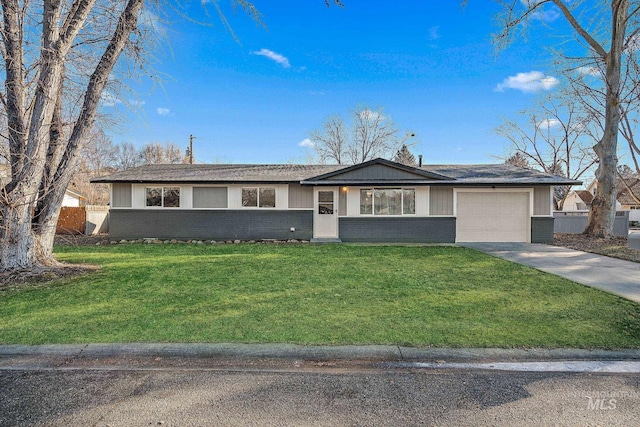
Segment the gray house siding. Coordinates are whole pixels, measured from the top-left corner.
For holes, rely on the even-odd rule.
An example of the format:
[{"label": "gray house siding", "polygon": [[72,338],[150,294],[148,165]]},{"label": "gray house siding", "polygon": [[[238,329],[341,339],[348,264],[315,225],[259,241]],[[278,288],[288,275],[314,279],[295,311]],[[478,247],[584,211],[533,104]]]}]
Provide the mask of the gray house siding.
[{"label": "gray house siding", "polygon": [[112,203],[112,207],[132,207],[132,189],[131,184],[114,183],[112,186],[112,196],[113,198]]},{"label": "gray house siding", "polygon": [[[313,231],[313,211],[295,210],[284,211],[280,210],[203,210],[159,209],[112,209],[110,215],[110,236],[112,240],[149,238],[170,239],[231,240],[235,239],[246,240],[273,239],[283,240],[290,239],[311,239]],[[294,232],[289,230],[295,228]]]},{"label": "gray house siding", "polygon": [[553,241],[554,227],[554,217],[531,217],[531,243],[550,243]]},{"label": "gray house siding", "polygon": [[453,215],[453,187],[443,187],[431,186],[429,193],[429,203],[430,215]]},{"label": "gray house siding", "polygon": [[344,242],[381,242],[404,243],[455,243],[456,222],[455,218],[372,218],[340,217],[339,222],[339,237]]},{"label": "gray house siding", "polygon": [[288,194],[289,200],[289,209],[303,209],[308,208],[312,210],[313,206],[314,198],[313,187],[304,187],[299,184],[289,184]]},{"label": "gray house siding", "polygon": [[534,215],[551,215],[550,192],[550,186],[543,186],[541,187],[534,187]]},{"label": "gray house siding", "polygon": [[228,208],[228,191],[227,187],[193,187],[192,193],[193,201],[193,208]]},{"label": "gray house siding", "polygon": [[339,216],[346,216],[347,214],[347,205],[348,201],[347,194],[345,191],[340,190],[339,193],[339,201],[338,205],[339,209],[339,213],[338,211]]},{"label": "gray house siding", "polygon": [[416,179],[421,177],[419,175],[406,171],[389,167],[381,164],[375,164],[365,167],[349,171],[327,178],[327,181],[338,180],[370,180],[374,181],[383,180],[389,180]]}]

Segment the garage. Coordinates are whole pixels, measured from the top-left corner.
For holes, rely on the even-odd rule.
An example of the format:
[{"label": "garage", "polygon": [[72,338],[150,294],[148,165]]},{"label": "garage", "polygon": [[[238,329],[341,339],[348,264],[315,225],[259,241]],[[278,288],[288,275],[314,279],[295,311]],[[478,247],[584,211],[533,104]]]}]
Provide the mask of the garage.
[{"label": "garage", "polygon": [[496,190],[484,190],[480,191],[456,190],[456,242],[530,242],[530,201],[531,195],[530,191]]}]

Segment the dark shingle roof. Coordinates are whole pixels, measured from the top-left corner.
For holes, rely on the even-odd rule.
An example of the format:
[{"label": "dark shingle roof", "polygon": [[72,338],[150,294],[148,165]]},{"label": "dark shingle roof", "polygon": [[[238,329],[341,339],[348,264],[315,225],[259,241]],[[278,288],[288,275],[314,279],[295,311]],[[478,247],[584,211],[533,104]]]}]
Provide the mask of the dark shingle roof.
[{"label": "dark shingle roof", "polygon": [[133,168],[102,177],[94,178],[91,182],[127,182],[131,183],[140,182],[187,182],[191,183],[210,182],[228,183],[237,182],[298,182],[304,179],[341,169],[345,166],[337,165],[274,165],[220,164],[179,164],[177,165],[150,165]]},{"label": "dark shingle roof", "polygon": [[428,165],[424,167],[433,172],[453,178],[458,183],[483,185],[481,184],[537,184],[560,185],[574,185],[581,184],[581,182],[554,175],[547,174],[531,169],[504,164],[481,164],[479,165]]},{"label": "dark shingle roof", "polygon": [[618,188],[620,188],[617,194],[617,201],[623,205],[638,205],[637,201],[633,196],[640,199],[640,180],[636,180],[635,182],[631,183],[627,183],[633,194],[630,193],[628,188],[621,183],[618,183]]},{"label": "dark shingle roof", "polygon": [[590,192],[586,190],[579,190],[575,192],[585,204],[590,205],[593,200],[593,194]]},{"label": "dark shingle roof", "polygon": [[[344,165],[284,165],[216,164],[201,164],[191,165],[180,164],[178,165],[151,165],[138,167],[122,171],[106,176],[95,178],[91,182],[98,183],[263,183],[291,183],[306,180],[349,167]],[[531,170],[503,164],[488,164],[484,165],[424,165],[422,169],[431,173],[441,175],[443,179],[429,181],[430,184],[449,185],[511,185],[526,184],[557,185],[580,184],[580,182]]]}]

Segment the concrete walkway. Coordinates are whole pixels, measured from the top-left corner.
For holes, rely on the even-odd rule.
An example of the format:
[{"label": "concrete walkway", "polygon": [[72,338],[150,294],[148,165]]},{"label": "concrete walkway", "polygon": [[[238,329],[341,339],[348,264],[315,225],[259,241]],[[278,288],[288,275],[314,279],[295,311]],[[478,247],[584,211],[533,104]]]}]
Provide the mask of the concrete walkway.
[{"label": "concrete walkway", "polygon": [[636,302],[640,303],[640,263],[626,261],[595,254],[554,246],[542,244],[514,243],[468,243],[460,245],[478,250],[493,256],[532,267],[542,271],[557,275],[578,283],[603,290]]}]

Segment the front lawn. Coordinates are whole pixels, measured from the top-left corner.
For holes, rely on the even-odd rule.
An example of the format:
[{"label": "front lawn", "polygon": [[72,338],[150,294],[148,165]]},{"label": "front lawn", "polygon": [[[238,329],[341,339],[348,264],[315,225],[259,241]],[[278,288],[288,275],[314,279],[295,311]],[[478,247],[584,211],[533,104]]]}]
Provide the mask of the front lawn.
[{"label": "front lawn", "polygon": [[153,245],[137,244],[56,248],[57,257],[64,262],[100,264],[103,270],[78,278],[0,291],[0,343],[175,342],[281,342],[307,344],[394,344],[414,346],[640,348],[640,305],[530,268],[503,261],[466,248],[445,247],[332,245]]}]

